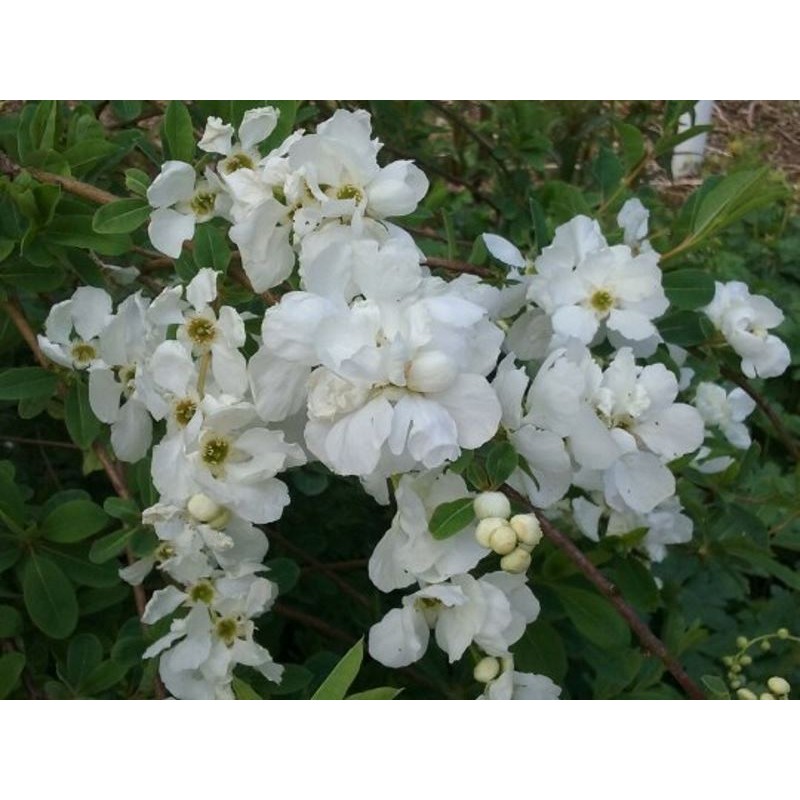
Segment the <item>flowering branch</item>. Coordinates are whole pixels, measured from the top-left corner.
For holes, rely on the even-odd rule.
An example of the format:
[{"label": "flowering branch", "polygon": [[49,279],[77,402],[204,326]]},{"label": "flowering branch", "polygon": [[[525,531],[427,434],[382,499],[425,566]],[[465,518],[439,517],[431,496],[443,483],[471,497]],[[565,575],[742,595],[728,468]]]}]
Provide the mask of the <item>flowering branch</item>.
[{"label": "flowering branch", "polygon": [[706,699],[705,693],[691,678],[661,640],[644,624],[633,609],[620,594],[619,588],[605,577],[600,571],[568,537],[560,531],[537,509],[530,504],[528,500],[508,485],[503,485],[503,492],[509,497],[535,514],[539,520],[543,534],[568,556],[583,574],[613,606],[617,612],[625,621],[647,651],[659,658],[690,699]]}]

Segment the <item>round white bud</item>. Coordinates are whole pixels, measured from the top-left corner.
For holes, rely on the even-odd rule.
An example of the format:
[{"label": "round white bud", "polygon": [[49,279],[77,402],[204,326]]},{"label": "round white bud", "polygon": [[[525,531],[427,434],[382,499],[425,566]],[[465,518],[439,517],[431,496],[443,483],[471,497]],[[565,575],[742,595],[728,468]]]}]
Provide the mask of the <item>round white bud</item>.
[{"label": "round white bud", "polygon": [[503,494],[499,492],[483,492],[476,497],[473,504],[475,514],[478,519],[484,519],[490,517],[500,517],[507,520],[511,512],[511,507],[508,498]]},{"label": "round white bud", "polygon": [[421,352],[415,357],[406,370],[406,382],[407,388],[417,392],[426,393],[434,393],[441,392],[449,388],[454,382],[458,375],[458,366],[450,357],[440,351]]},{"label": "round white bud", "polygon": [[476,665],[473,672],[473,676],[476,681],[482,683],[488,683],[496,678],[500,672],[500,663],[497,658],[487,656],[480,660]]},{"label": "round white bud", "polygon": [[521,514],[511,517],[509,524],[516,533],[520,543],[534,548],[542,539],[542,533],[540,523],[534,514]]},{"label": "round white bud", "polygon": [[225,509],[203,493],[199,493],[192,496],[187,503],[187,509],[190,515],[197,521],[203,523],[208,523],[223,512],[225,512]]},{"label": "round white bud", "polygon": [[773,676],[767,681],[767,685],[771,693],[780,696],[784,696],[789,694],[791,687],[789,683],[784,678],[777,676]]},{"label": "round white bud", "polygon": [[495,528],[490,537],[490,547],[496,553],[502,556],[509,554],[517,548],[517,536],[513,529],[507,524],[504,524]]},{"label": "round white bud", "polygon": [[480,545],[487,548],[491,548],[490,539],[493,532],[498,528],[507,524],[505,519],[498,517],[489,517],[481,519],[477,526],[475,534],[477,540]]},{"label": "round white bud", "polygon": [[743,649],[747,647],[749,643],[747,638],[743,636],[736,637],[736,648]]},{"label": "round white bud", "polygon": [[531,563],[531,554],[520,548],[518,548],[502,558],[500,562],[501,569],[512,574],[520,574],[526,572]]},{"label": "round white bud", "polygon": [[758,698],[756,694],[750,690],[746,688],[740,688],[737,692],[737,697],[742,700],[757,700]]},{"label": "round white bud", "polygon": [[776,699],[774,695],[773,695],[769,692],[763,692],[759,697],[760,700],[774,700]]}]

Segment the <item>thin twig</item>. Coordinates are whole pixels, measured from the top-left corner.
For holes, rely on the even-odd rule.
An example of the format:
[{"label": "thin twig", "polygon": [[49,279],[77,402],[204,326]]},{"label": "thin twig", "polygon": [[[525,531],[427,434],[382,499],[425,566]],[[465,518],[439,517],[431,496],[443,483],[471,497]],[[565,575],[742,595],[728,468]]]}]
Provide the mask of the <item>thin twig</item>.
[{"label": "thin twig", "polygon": [[303,568],[302,572],[311,572],[321,570],[328,572],[333,571],[339,571],[343,572],[347,571],[362,570],[368,565],[370,559],[354,559],[336,562],[328,562],[316,564],[311,564]]},{"label": "thin twig", "polygon": [[357,641],[356,637],[334,626],[315,616],[283,603],[276,603],[272,608],[277,614],[302,624],[317,631],[327,638],[343,642],[350,646]]},{"label": "thin twig", "polygon": [[7,301],[0,303],[0,308],[2,308],[9,317],[28,346],[38,363],[46,369],[50,369],[52,365],[44,355],[41,350],[38,343],[37,337],[28,323],[23,311],[18,300],[14,297],[10,297]]},{"label": "thin twig", "polygon": [[426,265],[433,268],[439,268],[454,272],[472,274],[486,278],[494,278],[498,277],[489,269],[465,262],[434,257],[426,257],[425,262]]},{"label": "thin twig", "polygon": [[723,366],[720,370],[721,374],[734,383],[753,399],[757,405],[770,421],[778,437],[795,462],[800,460],[800,450],[794,438],[784,425],[779,416],[763,395],[756,390],[747,380],[744,376]]},{"label": "thin twig", "polygon": [[33,438],[14,436],[2,434],[0,440],[7,442],[37,446],[43,446],[77,450],[81,449],[79,446],[71,442],[55,440]]},{"label": "thin twig", "polygon": [[622,597],[618,588],[603,575],[600,571],[570,539],[560,531],[537,509],[522,495],[505,484],[502,489],[507,496],[532,511],[538,518],[544,535],[569,557],[583,574],[613,606],[617,612],[625,621],[647,651],[659,658],[690,699],[706,699],[706,695],[688,674],[662,641],[641,620],[633,609]]}]

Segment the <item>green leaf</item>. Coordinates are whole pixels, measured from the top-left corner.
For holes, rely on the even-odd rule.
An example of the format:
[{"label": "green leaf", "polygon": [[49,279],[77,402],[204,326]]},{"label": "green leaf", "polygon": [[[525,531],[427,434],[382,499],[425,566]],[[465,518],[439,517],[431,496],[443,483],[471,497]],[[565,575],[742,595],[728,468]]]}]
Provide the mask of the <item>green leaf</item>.
[{"label": "green leaf", "polygon": [[93,535],[103,529],[108,523],[109,519],[105,512],[97,505],[90,501],[82,500],[75,500],[59,506],[46,516],[40,527],[41,535],[50,541],[61,543],[71,543],[80,541]]},{"label": "green leaf", "polygon": [[7,698],[16,686],[23,671],[26,661],[25,655],[18,652],[12,652],[4,655],[0,656],[0,700]]},{"label": "green leaf", "polygon": [[0,238],[0,262],[4,261],[11,253],[15,247],[15,241],[12,239]]},{"label": "green leaf", "polygon": [[0,639],[11,638],[17,635],[22,630],[22,619],[20,614],[14,607],[7,605],[0,605]]},{"label": "green leaf", "polygon": [[545,674],[558,683],[562,682],[567,671],[568,665],[567,658],[562,638],[556,630],[549,624],[539,620],[535,624],[527,626],[524,634],[513,646],[515,668],[520,671]]},{"label": "green leaf", "polygon": [[102,661],[103,649],[99,639],[92,634],[82,633],[74,637],[69,644],[63,678],[75,689],[79,689],[91,673]]},{"label": "green leaf", "polygon": [[517,452],[509,442],[496,442],[492,445],[486,458],[485,464],[488,476],[493,488],[498,487],[504,483],[517,468],[519,460]]},{"label": "green leaf", "polygon": [[227,269],[231,258],[231,250],[223,233],[211,224],[197,225],[194,237],[194,261],[198,268],[210,267],[224,273]]},{"label": "green leaf", "polygon": [[32,553],[24,567],[22,582],[24,603],[33,623],[48,636],[57,639],[67,638],[74,631],[78,618],[78,606],[74,588],[57,564],[49,558]]},{"label": "green leaf", "polygon": [[279,594],[287,594],[296,584],[300,575],[300,568],[296,562],[287,558],[276,558],[265,562],[269,579],[278,584]]},{"label": "green leaf", "polygon": [[662,280],[662,285],[671,304],[677,308],[691,311],[708,305],[713,298],[715,291],[715,282],[713,276],[704,270],[696,269],[683,269],[665,273]]},{"label": "green leaf", "polygon": [[167,105],[162,128],[162,135],[166,145],[167,155],[170,159],[192,163],[195,153],[195,142],[191,119],[188,109],[184,103],[176,100],[171,102]]},{"label": "green leaf", "polygon": [[330,481],[328,476],[322,473],[308,469],[298,469],[289,473],[293,486],[305,496],[312,497],[320,495],[328,488]]},{"label": "green leaf", "polygon": [[87,214],[58,214],[47,228],[47,237],[50,241],[63,246],[94,250],[101,255],[117,256],[129,253],[132,246],[132,242],[128,234],[100,234],[94,231],[92,224],[92,216]]},{"label": "green leaf", "polygon": [[704,315],[684,310],[680,310],[669,313],[659,320],[657,324],[659,331],[666,342],[684,347],[689,347],[705,343],[714,333],[713,323]]},{"label": "green leaf", "polygon": [[95,212],[92,224],[95,231],[102,234],[120,234],[129,233],[136,230],[149,219],[151,208],[146,201],[135,198],[119,200],[102,206]]},{"label": "green leaf", "polygon": [[363,639],[361,639],[349,650],[323,682],[311,698],[313,700],[343,700],[358,673],[363,659]]},{"label": "green leaf", "polygon": [[131,193],[141,197],[146,197],[147,190],[150,184],[150,178],[145,172],[137,168],[131,168],[126,170],[125,175],[125,183],[126,187]]},{"label": "green leaf", "polygon": [[582,635],[601,648],[614,649],[626,646],[629,642],[629,629],[624,621],[604,598],[590,591],[562,585],[554,589],[568,617]]},{"label": "green leaf", "polygon": [[67,149],[63,154],[73,173],[78,176],[84,175],[107,159],[119,152],[120,148],[116,145],[104,139],[98,138],[91,138],[78,142]]},{"label": "green leaf", "polygon": [[295,664],[287,664],[284,668],[280,683],[270,690],[271,696],[278,697],[298,692],[306,688],[313,678],[313,674],[310,670],[303,666]]},{"label": "green leaf", "polygon": [[261,696],[246,682],[240,678],[234,677],[232,681],[232,687],[236,700],[262,700]]},{"label": "green leaf", "polygon": [[617,130],[620,140],[622,161],[626,170],[629,172],[638,164],[645,155],[645,141],[644,136],[636,126],[615,120],[614,124]]},{"label": "green leaf", "polygon": [[75,443],[84,449],[88,449],[100,433],[101,424],[94,414],[90,406],[88,389],[82,382],[76,382],[71,387],[65,401],[65,420],[68,432]]},{"label": "green leaf", "polygon": [[394,700],[403,690],[402,688],[386,687],[378,687],[362,692],[353,694],[346,697],[347,700]]},{"label": "green leaf", "polygon": [[98,539],[91,544],[89,555],[89,560],[95,564],[103,564],[120,555],[124,551],[129,540],[133,533],[133,529],[122,528]]},{"label": "green leaf", "polygon": [[727,684],[718,676],[714,675],[705,675],[700,678],[702,682],[712,695],[714,699],[730,699],[730,696]]},{"label": "green leaf", "polygon": [[103,506],[104,511],[111,517],[136,524],[141,523],[141,512],[138,506],[133,500],[116,497],[109,497],[104,501]]},{"label": "green leaf", "polygon": [[40,266],[21,258],[11,258],[0,266],[0,281],[21,290],[33,292],[46,292],[56,290],[62,283],[65,276],[64,270],[58,264],[52,264],[48,266]]},{"label": "green leaf", "polygon": [[462,498],[457,500],[448,502],[437,506],[433,513],[429,523],[429,530],[434,539],[441,540],[447,539],[461,531],[475,519],[473,500],[469,498]]},{"label": "green leaf", "polygon": [[82,687],[82,693],[88,696],[95,696],[106,691],[122,680],[129,669],[128,665],[118,663],[112,660],[107,660],[96,666],[95,668],[87,678]]},{"label": "green leaf", "polygon": [[132,121],[142,113],[142,101],[138,100],[113,100],[110,104],[113,111],[118,120],[124,123]]},{"label": "green leaf", "polygon": [[112,563],[100,565],[92,563],[88,557],[89,548],[76,545],[70,545],[67,551],[57,549],[51,545],[46,545],[42,549],[46,551],[47,555],[70,580],[79,585],[100,589],[114,587],[121,582],[118,572],[117,565]]},{"label": "green leaf", "polygon": [[55,390],[58,380],[55,374],[39,367],[21,367],[3,371],[0,375],[0,400],[17,400],[36,397],[51,396]]}]

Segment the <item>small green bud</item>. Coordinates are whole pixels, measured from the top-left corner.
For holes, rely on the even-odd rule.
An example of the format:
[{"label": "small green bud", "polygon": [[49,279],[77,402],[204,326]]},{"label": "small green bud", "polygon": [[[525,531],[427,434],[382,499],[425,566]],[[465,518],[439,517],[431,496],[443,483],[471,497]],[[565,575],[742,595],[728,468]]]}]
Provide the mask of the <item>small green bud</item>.
[{"label": "small green bud", "polygon": [[745,700],[757,700],[758,698],[756,694],[750,690],[746,688],[738,688],[737,695],[738,699]]},{"label": "small green bud", "polygon": [[739,674],[742,670],[741,664],[735,663],[731,666],[731,672],[735,674]]},{"label": "small green bud", "polygon": [[767,681],[767,685],[771,693],[777,696],[785,696],[789,694],[791,687],[789,683],[784,678],[777,676],[773,676]]},{"label": "small green bud", "polygon": [[743,655],[739,660],[741,665],[746,666],[750,665],[752,662],[752,657],[748,655]]},{"label": "small green bud", "polygon": [[763,640],[760,645],[760,647],[762,651],[766,652],[771,650],[771,643],[767,640]]},{"label": "small green bud", "polygon": [[781,639],[786,639],[788,638],[790,634],[787,628],[780,628],[777,632],[777,636]]},{"label": "small green bud", "polygon": [[740,688],[742,684],[741,680],[735,679],[730,682],[730,684],[731,688],[735,690]]},{"label": "small green bud", "polygon": [[776,699],[774,695],[773,695],[769,692],[763,692],[759,697],[760,700],[774,700]]},{"label": "small green bud", "polygon": [[740,649],[746,648],[749,642],[747,638],[743,636],[736,637],[736,647]]},{"label": "small green bud", "polygon": [[726,666],[731,667],[734,662],[734,661],[733,657],[728,655],[723,657],[723,664]]}]

